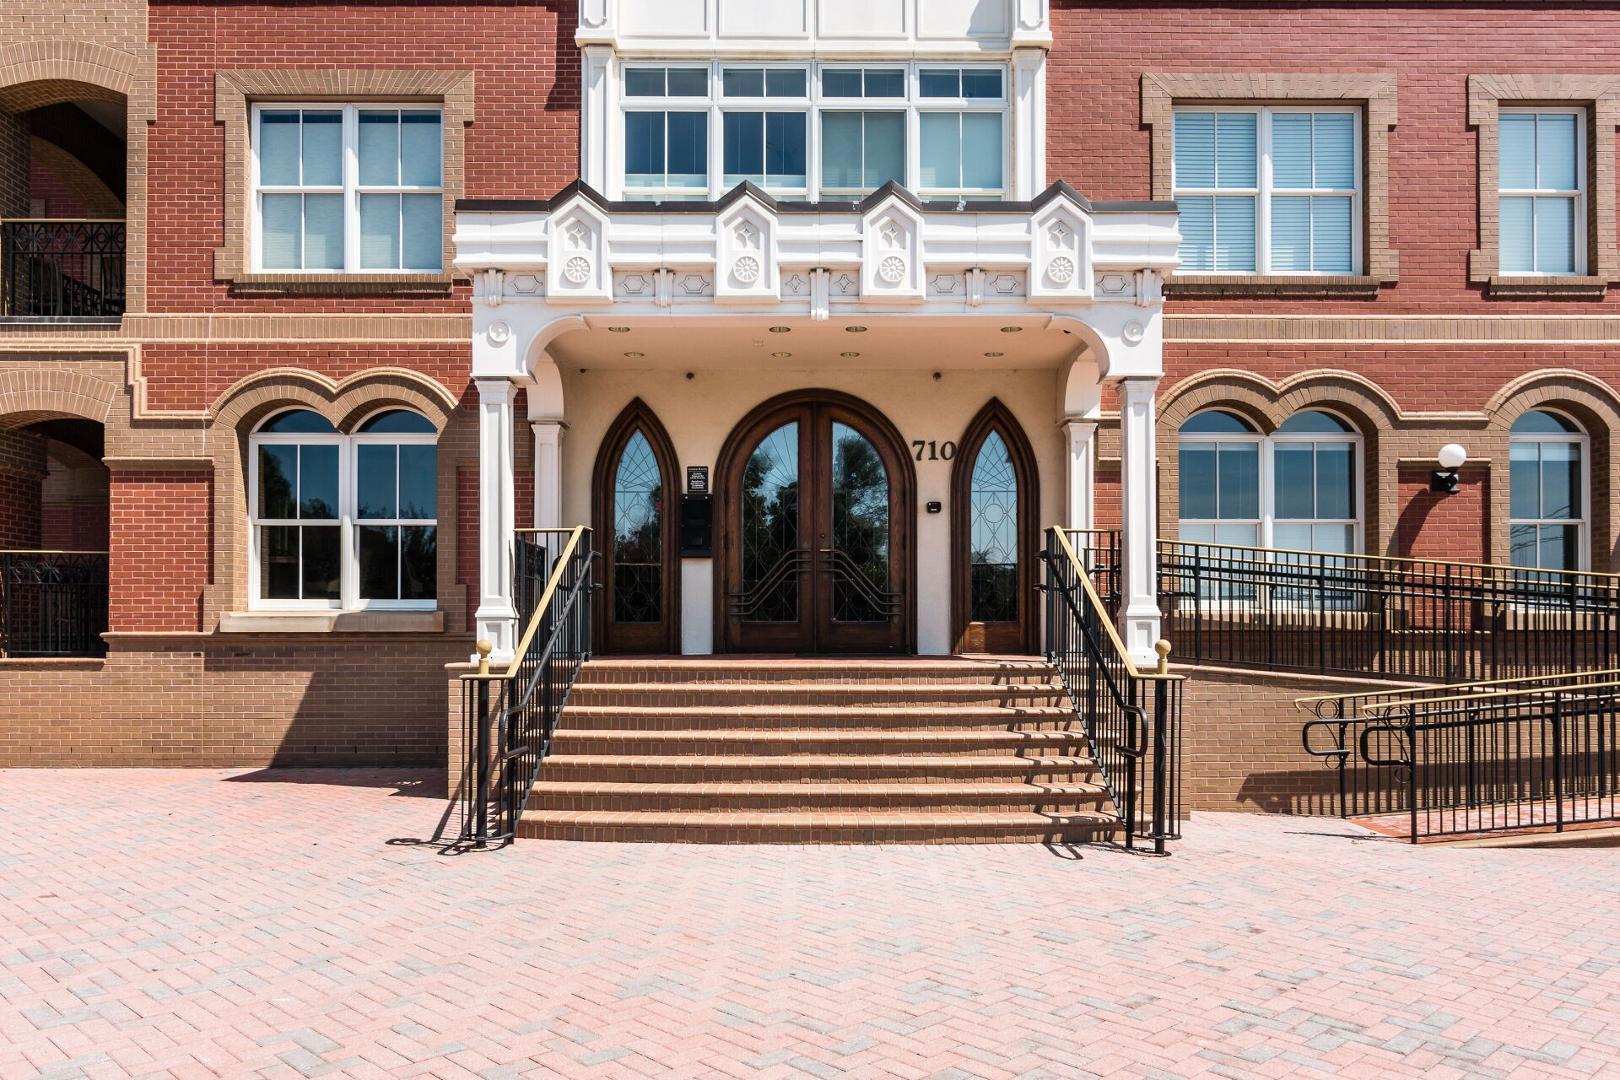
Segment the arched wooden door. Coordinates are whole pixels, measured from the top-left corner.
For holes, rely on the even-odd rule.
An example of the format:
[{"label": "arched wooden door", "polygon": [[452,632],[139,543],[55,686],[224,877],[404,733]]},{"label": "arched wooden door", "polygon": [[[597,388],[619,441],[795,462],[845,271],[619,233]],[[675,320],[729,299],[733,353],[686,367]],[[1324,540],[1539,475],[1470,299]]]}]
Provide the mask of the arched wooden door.
[{"label": "arched wooden door", "polygon": [[597,649],[605,653],[675,653],[679,651],[679,590],[676,507],[677,462],[668,435],[654,413],[638,398],[628,405],[610,427],[599,449],[593,477],[595,532],[602,557],[596,615]]},{"label": "arched wooden door", "polygon": [[913,650],[913,589],[914,480],[898,434],[878,411],[847,395],[812,390],[785,395],[762,404],[733,430],[721,455],[719,471],[721,554],[717,576],[718,640],[727,652],[904,653]]},{"label": "arched wooden door", "polygon": [[1032,653],[1038,646],[1033,589],[1036,580],[1038,479],[1033,453],[1019,423],[998,399],[991,399],[969,425],[960,442],[953,469],[953,608],[956,651],[963,652]]}]

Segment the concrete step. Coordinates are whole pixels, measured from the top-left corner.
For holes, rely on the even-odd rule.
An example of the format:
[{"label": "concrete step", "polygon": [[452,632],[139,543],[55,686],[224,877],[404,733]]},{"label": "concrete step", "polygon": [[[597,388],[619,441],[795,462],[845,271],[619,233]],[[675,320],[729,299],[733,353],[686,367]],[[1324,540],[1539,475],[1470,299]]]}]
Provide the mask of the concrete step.
[{"label": "concrete step", "polygon": [[1113,815],[1099,812],[964,811],[880,812],[837,811],[793,812],[706,811],[642,812],[530,810],[524,812],[519,827],[520,836],[542,839],[615,842],[800,844],[945,843],[1042,842],[1056,843],[1109,841],[1122,838],[1119,823]]},{"label": "concrete step", "polygon": [[579,685],[766,682],[935,684],[942,683],[1046,683],[1056,678],[1054,667],[1036,657],[814,658],[778,657],[768,658],[697,657],[693,658],[612,658],[591,660],[580,669]]},{"label": "concrete step", "polygon": [[990,782],[933,783],[881,782],[813,783],[795,781],[664,784],[655,783],[541,782],[536,784],[528,806],[530,810],[566,811],[645,812],[713,811],[802,812],[845,810],[939,811],[948,810],[1057,810],[1069,808],[1100,809],[1108,800],[1107,790],[1099,783],[1024,783]]},{"label": "concrete step", "polygon": [[1066,730],[1080,726],[1072,709],[1066,706],[914,705],[853,705],[849,706],[751,705],[649,706],[635,708],[601,705],[579,705],[571,702],[567,711],[567,723],[580,729],[641,731],[728,730],[769,731],[779,729],[867,730],[974,729]]},{"label": "concrete step", "polygon": [[780,681],[702,683],[576,684],[570,698],[570,705],[628,708],[712,706],[733,707],[744,705],[847,707],[859,705],[1030,706],[1059,706],[1068,702],[1065,692],[1056,684],[1026,683],[993,684],[976,682],[948,683],[834,682]]},{"label": "concrete step", "polygon": [[811,729],[743,730],[677,730],[641,731],[559,728],[553,738],[552,753],[568,755],[674,755],[758,757],[811,754],[836,754],[845,756],[927,754],[939,756],[978,755],[1082,755],[1089,747],[1082,731],[964,730],[839,730]]},{"label": "concrete step", "polygon": [[546,759],[539,778],[543,782],[702,784],[728,782],[800,782],[813,785],[869,781],[928,783],[984,782],[1065,783],[1098,781],[1099,770],[1092,757],[1081,755],[945,755],[924,753],[880,755],[858,754],[797,754],[759,757],[628,754],[553,754]]}]

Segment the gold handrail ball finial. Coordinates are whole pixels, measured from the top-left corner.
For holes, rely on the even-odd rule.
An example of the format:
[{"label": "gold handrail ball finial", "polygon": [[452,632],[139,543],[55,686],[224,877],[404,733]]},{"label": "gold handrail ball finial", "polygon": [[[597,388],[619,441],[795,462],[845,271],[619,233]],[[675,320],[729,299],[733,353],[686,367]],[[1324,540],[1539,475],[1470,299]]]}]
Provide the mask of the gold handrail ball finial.
[{"label": "gold handrail ball finial", "polygon": [[1172,650],[1171,643],[1165,639],[1160,639],[1153,645],[1158,658],[1158,674],[1168,674],[1169,668],[1168,658]]},{"label": "gold handrail ball finial", "polygon": [[479,676],[486,676],[490,675],[490,659],[493,649],[492,642],[481,639],[476,642],[475,648],[479,657]]}]

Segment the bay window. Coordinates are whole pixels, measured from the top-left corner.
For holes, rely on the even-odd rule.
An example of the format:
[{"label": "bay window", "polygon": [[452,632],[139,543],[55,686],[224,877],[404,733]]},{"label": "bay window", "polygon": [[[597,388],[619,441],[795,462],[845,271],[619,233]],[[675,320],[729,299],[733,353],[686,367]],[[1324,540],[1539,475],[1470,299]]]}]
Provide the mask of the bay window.
[{"label": "bay window", "polygon": [[1501,110],[1499,117],[1499,269],[1504,274],[1576,275],[1585,273],[1584,113],[1578,110]]},{"label": "bay window", "polygon": [[427,418],[405,410],[386,410],[367,419],[351,434],[342,434],[317,412],[295,409],[272,416],[251,435],[249,466],[251,607],[262,609],[434,608],[436,595],[437,551],[437,432]]},{"label": "bay window", "polygon": [[719,62],[708,65],[629,64],[622,69],[623,194],[630,199],[714,199],[745,180],[785,199],[853,198],[895,180],[926,198],[1000,198],[1007,189],[1007,98],[1005,69],[1000,66],[919,64],[756,64]]},{"label": "bay window", "polygon": [[255,105],[252,125],[253,265],[259,271],[439,271],[443,264],[443,143],[441,110],[423,106],[285,105]]},{"label": "bay window", "polygon": [[1180,273],[1347,275],[1361,273],[1362,191],[1360,112],[1353,109],[1191,107],[1174,110],[1173,192],[1179,208],[1182,239]]}]

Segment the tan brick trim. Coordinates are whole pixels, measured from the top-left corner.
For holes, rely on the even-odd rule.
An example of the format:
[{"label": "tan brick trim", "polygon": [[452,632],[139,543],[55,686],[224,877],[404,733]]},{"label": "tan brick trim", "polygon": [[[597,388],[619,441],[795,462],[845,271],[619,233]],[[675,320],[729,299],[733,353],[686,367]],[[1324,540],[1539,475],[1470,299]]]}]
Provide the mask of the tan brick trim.
[{"label": "tan brick trim", "polygon": [[1620,318],[1604,315],[1350,315],[1258,315],[1225,313],[1188,315],[1171,313],[1165,316],[1166,342],[1367,344],[1382,343],[1474,345],[1487,344],[1620,344]]},{"label": "tan brick trim", "polygon": [[307,408],[324,416],[341,431],[349,431],[365,416],[384,407],[407,408],[424,414],[440,431],[439,480],[439,607],[450,612],[447,625],[462,626],[462,600],[456,581],[456,456],[452,448],[460,442],[476,447],[476,439],[450,433],[458,418],[458,397],[432,378],[403,368],[373,368],[337,381],[308,369],[285,367],[264,370],[248,375],[218,397],[210,410],[212,421],[205,435],[213,472],[213,563],[211,580],[204,593],[203,627],[212,630],[223,613],[247,610],[247,468],[248,436],[258,423],[273,412],[292,407]]},{"label": "tan brick trim", "polygon": [[[1532,409],[1548,408],[1569,414],[1589,436],[1591,460],[1586,463],[1590,479],[1589,525],[1591,540],[1591,569],[1604,572],[1620,570],[1620,483],[1616,483],[1616,438],[1620,433],[1620,396],[1612,386],[1590,375],[1573,369],[1542,369],[1524,374],[1499,390],[1486,405],[1487,425],[1468,447],[1471,459],[1483,455],[1500,462],[1510,462],[1509,439],[1512,424]],[[1506,560],[1510,551],[1510,486],[1505,475],[1489,488],[1490,544],[1498,562]]]},{"label": "tan brick trim", "polygon": [[1161,393],[1157,437],[1160,448],[1159,509],[1162,535],[1170,539],[1178,535],[1179,509],[1179,427],[1196,412],[1215,407],[1227,408],[1247,418],[1263,433],[1270,434],[1295,412],[1316,407],[1336,414],[1351,424],[1362,437],[1362,500],[1364,548],[1373,554],[1391,550],[1398,513],[1397,456],[1402,446],[1394,431],[1403,421],[1397,404],[1382,388],[1358,373],[1334,369],[1307,370],[1279,382],[1236,369],[1215,369],[1185,378]]},{"label": "tan brick trim", "polygon": [[[1563,293],[1575,296],[1601,295],[1610,283],[1620,282],[1620,253],[1616,250],[1615,129],[1620,123],[1620,76],[1524,74],[1468,76],[1468,124],[1478,130],[1478,207],[1480,247],[1469,253],[1469,281],[1487,285],[1492,293],[1542,297]],[[1502,104],[1579,106],[1586,110],[1588,126],[1587,154],[1588,276],[1563,279],[1505,277],[1499,274],[1499,108]]]},{"label": "tan brick trim", "polygon": [[49,417],[70,417],[90,420],[105,425],[114,417],[115,405],[123,394],[123,388],[99,378],[87,371],[81,372],[60,368],[0,365],[0,427],[7,426],[7,419],[20,414],[32,417],[28,422]]},{"label": "tan brick trim", "polygon": [[[1360,104],[1364,111],[1365,237],[1366,281],[1351,281],[1347,287],[1365,292],[1369,283],[1394,284],[1398,278],[1398,253],[1390,247],[1388,133],[1397,122],[1397,79],[1391,73],[1329,73],[1273,74],[1253,72],[1206,72],[1198,73],[1145,73],[1141,82],[1141,122],[1151,130],[1151,194],[1154,199],[1172,198],[1173,109],[1176,104],[1223,103]],[[1279,287],[1298,283],[1296,279],[1255,276],[1246,280],[1248,285]]]},{"label": "tan brick trim", "polygon": [[[415,100],[442,104],[444,115],[444,207],[443,274],[402,275],[401,289],[421,288],[424,283],[448,281],[454,253],[451,242],[454,219],[453,208],[464,187],[464,128],[474,120],[474,73],[469,70],[381,69],[265,69],[216,71],[215,80],[215,120],[224,127],[225,150],[223,243],[215,251],[214,276],[219,281],[252,283],[254,292],[272,291],[275,276],[250,273],[249,258],[249,103],[264,100],[396,101]],[[287,275],[288,291],[308,291],[311,275]],[[323,275],[329,283],[340,287],[349,275]],[[374,289],[385,283],[372,282]]]},{"label": "tan brick trim", "polygon": [[[42,38],[0,47],[0,109],[15,111],[18,105],[33,107],[51,100],[68,100],[60,94],[122,99],[126,107],[126,311],[145,311],[148,153],[148,129],[156,120],[156,49],[148,47],[124,50],[72,39]],[[33,90],[49,83],[44,99]],[[84,88],[94,88],[86,96]]]}]

